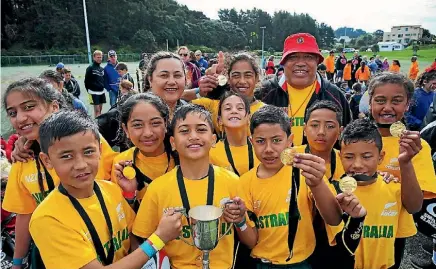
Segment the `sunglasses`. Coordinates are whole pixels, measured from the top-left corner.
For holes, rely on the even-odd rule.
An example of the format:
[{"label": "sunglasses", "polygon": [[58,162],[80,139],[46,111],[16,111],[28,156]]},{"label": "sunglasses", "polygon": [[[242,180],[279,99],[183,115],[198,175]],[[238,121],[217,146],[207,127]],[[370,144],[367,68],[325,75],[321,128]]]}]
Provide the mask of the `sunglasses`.
[{"label": "sunglasses", "polygon": [[184,57],[182,56],[187,57],[188,56],[187,52],[186,54],[179,54],[180,57]]}]

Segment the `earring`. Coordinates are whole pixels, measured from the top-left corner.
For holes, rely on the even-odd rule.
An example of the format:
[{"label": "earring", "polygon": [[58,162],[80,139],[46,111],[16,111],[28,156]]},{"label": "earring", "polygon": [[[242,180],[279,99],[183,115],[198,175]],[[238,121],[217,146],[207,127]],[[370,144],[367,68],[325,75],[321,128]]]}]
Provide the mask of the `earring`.
[{"label": "earring", "polygon": [[171,146],[172,151],[176,151],[175,147],[172,143]]}]

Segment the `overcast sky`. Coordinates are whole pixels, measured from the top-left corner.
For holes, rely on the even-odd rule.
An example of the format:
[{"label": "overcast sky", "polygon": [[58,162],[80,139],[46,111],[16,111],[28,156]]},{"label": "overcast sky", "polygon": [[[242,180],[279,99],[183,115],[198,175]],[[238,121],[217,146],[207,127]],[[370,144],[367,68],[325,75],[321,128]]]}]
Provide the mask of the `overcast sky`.
[{"label": "overcast sky", "polygon": [[385,31],[390,31],[391,26],[417,24],[425,28],[429,29],[432,34],[436,34],[436,0],[355,0],[351,1],[343,0],[293,0],[211,0],[175,0],[178,2],[187,6],[191,9],[201,11],[210,18],[214,19],[218,19],[218,9],[233,8],[241,10],[251,9],[255,7],[272,14],[276,11],[283,10],[300,13],[308,13],[319,22],[323,22],[331,26],[335,29],[344,26],[363,29],[368,32],[372,32],[378,29]]}]

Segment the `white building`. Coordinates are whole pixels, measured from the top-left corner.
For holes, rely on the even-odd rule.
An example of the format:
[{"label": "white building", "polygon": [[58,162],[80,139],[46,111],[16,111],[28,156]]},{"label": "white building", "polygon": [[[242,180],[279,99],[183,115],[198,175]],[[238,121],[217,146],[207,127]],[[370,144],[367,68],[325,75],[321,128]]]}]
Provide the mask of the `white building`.
[{"label": "white building", "polygon": [[345,43],[349,43],[351,40],[351,38],[347,36],[339,36],[341,37],[334,39],[338,42],[342,41],[340,40],[345,40]]},{"label": "white building", "polygon": [[378,42],[379,50],[382,51],[387,51],[402,50],[404,49],[404,45],[396,42]]},{"label": "white building", "polygon": [[384,32],[383,38],[383,42],[394,42],[405,45],[408,45],[411,40],[418,40],[422,38],[423,32],[423,28],[419,25],[404,25],[400,26],[394,26],[391,28],[391,32]]}]

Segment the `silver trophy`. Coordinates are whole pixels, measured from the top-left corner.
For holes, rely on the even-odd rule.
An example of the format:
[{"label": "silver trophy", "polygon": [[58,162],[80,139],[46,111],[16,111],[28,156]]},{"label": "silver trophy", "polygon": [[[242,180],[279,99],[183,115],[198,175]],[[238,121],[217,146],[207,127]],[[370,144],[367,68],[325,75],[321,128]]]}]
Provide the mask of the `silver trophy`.
[{"label": "silver trophy", "polygon": [[[203,255],[202,262],[203,266],[201,267],[204,269],[209,269],[209,254],[217,245],[219,240],[230,231],[233,225],[230,225],[223,235],[219,236],[220,232],[221,222],[221,217],[223,213],[223,208],[216,207],[211,205],[206,205],[202,206],[198,206],[193,208],[188,212],[188,216],[190,220],[190,226],[193,242],[193,244],[187,241],[180,237],[180,239],[189,245],[194,246],[202,251]],[[178,211],[183,213],[183,209]],[[186,217],[186,212],[184,214]]]}]

